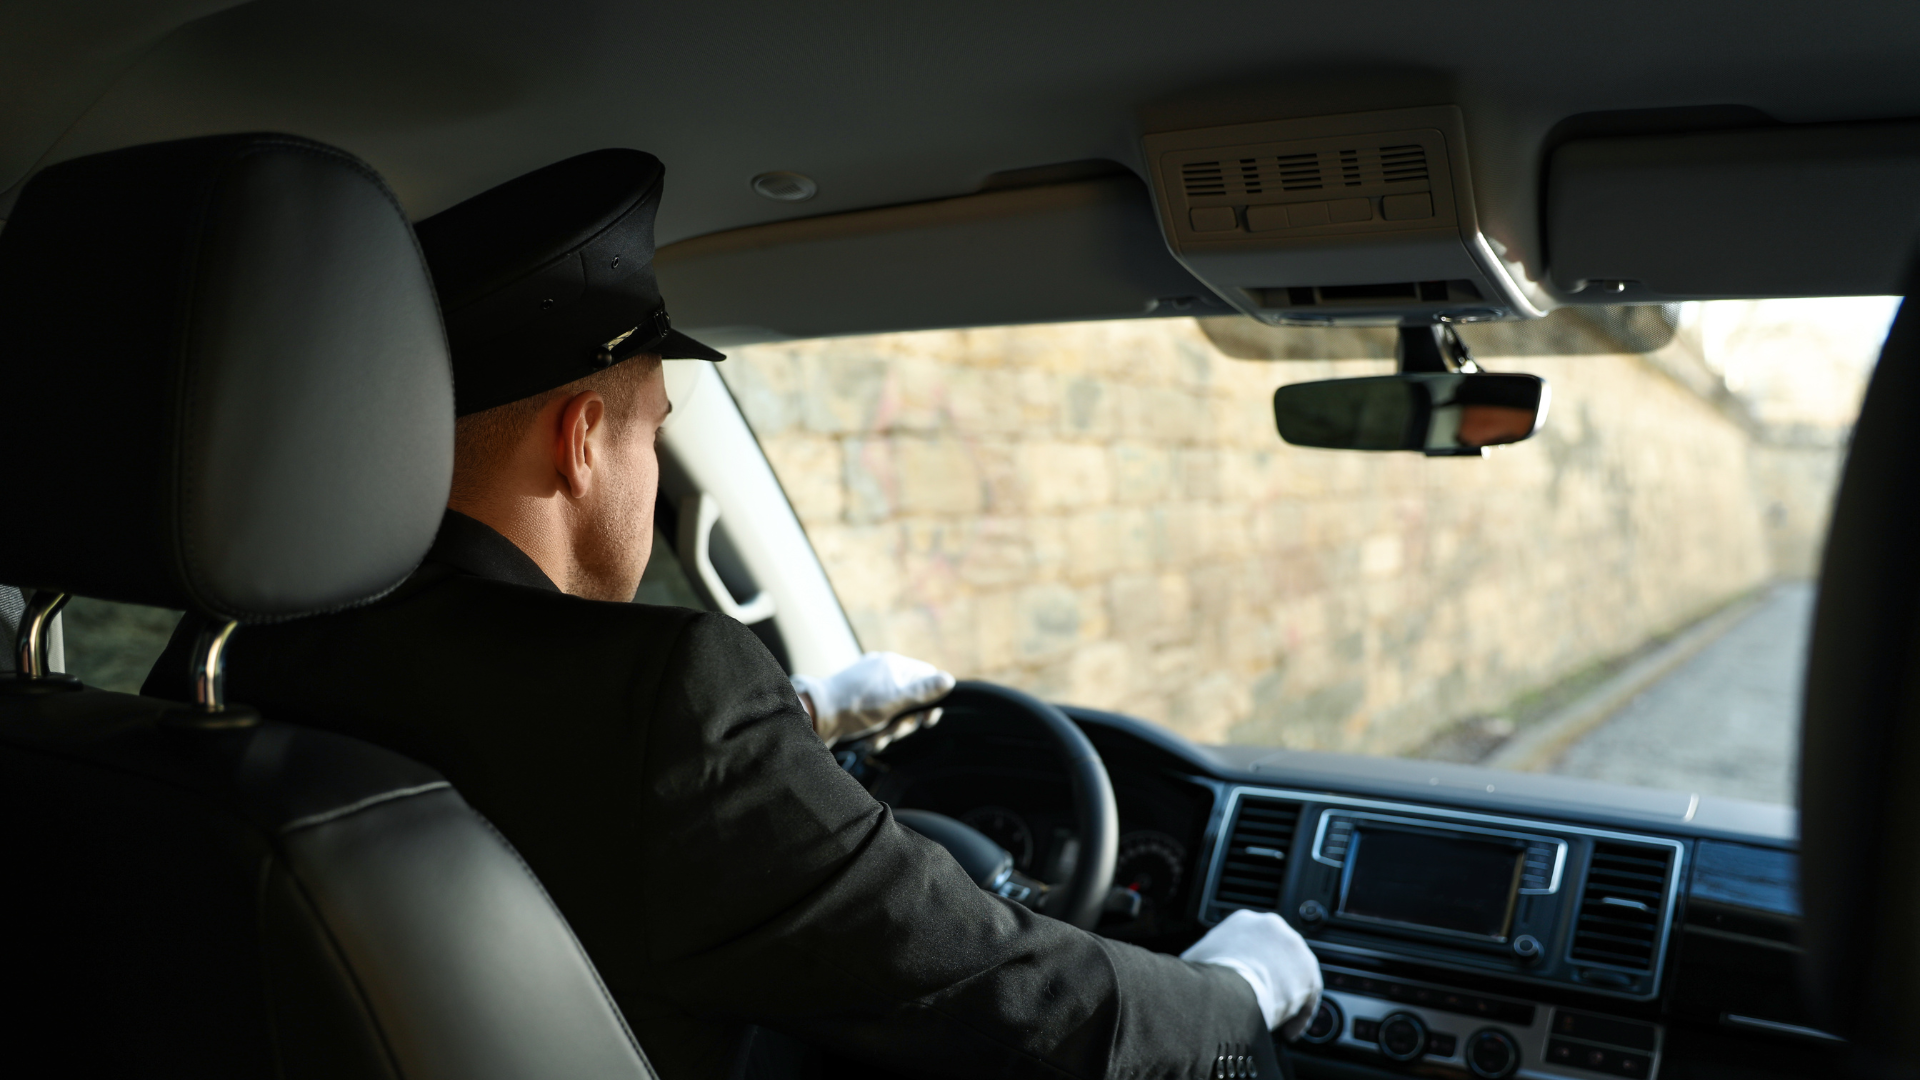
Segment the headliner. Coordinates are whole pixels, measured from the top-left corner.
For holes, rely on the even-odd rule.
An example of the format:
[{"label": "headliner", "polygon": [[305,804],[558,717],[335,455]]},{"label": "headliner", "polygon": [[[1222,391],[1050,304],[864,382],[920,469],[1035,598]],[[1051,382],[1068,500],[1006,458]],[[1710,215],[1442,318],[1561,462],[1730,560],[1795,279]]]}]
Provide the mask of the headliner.
[{"label": "headliner", "polygon": [[[17,0],[0,14],[0,210],[31,170],[68,157],[134,143],[224,131],[274,128],[333,142],[366,158],[387,176],[412,214],[421,217],[532,168],[584,150],[621,144],[656,152],[670,170],[658,231],[661,244],[752,224],[968,194],[997,172],[1086,159],[1112,159],[1141,171],[1141,131],[1438,103],[1463,107],[1483,229],[1527,264],[1537,264],[1539,166],[1556,123],[1585,112],[1736,105],[1788,123],[1920,116],[1920,83],[1908,71],[1920,44],[1920,6],[1894,3],[1813,5],[1775,0],[1553,5],[1525,2],[1289,4],[1207,0],[950,5],[742,3],[708,4],[550,0],[534,3],[367,0]],[[820,183],[817,198],[777,204],[749,191],[749,177],[774,168],[805,172]]]}]

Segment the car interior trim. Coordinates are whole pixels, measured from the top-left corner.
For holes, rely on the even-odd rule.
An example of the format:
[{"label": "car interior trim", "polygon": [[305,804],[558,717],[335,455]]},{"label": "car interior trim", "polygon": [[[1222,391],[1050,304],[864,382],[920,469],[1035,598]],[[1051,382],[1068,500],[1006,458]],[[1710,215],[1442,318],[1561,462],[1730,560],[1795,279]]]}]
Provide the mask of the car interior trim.
[{"label": "car interior trim", "polygon": [[1722,1023],[1729,1027],[1758,1031],[1773,1035],[1777,1035],[1823,1043],[1846,1044],[1849,1040],[1818,1028],[1728,1013],[1722,1015]]},{"label": "car interior trim", "polygon": [[771,600],[772,615],[762,624],[778,631],[792,673],[827,674],[855,661],[863,650],[806,533],[716,364],[695,360],[670,360],[662,363],[673,411],[661,429],[663,502],[699,493],[719,505],[717,529],[725,531],[751,577]]}]

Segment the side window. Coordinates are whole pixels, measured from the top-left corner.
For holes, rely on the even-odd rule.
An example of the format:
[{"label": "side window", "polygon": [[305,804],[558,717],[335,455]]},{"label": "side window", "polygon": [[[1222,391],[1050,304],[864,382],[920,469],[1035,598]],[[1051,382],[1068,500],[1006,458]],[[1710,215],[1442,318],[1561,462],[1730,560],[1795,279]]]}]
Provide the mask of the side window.
[{"label": "side window", "polygon": [[60,615],[64,636],[65,670],[93,687],[136,694],[167,644],[182,614],[178,611],[98,600],[76,596],[67,602]]},{"label": "side window", "polygon": [[[136,694],[169,640],[182,612],[75,596],[68,601],[50,627],[48,655],[51,669],[72,674],[91,687]],[[0,672],[14,671],[13,644],[27,596],[20,589],[0,585],[0,638],[4,638],[4,655],[0,655]]]},{"label": "side window", "polygon": [[714,499],[698,490],[673,455],[663,447],[660,452],[661,478],[655,505],[653,550],[634,602],[696,608],[724,613],[744,624],[757,635],[783,669],[791,671],[789,654],[777,623],[773,598],[755,578],[732,540]]},{"label": "side window", "polygon": [[636,603],[710,610],[709,606],[695,590],[675,551],[670,529],[662,529],[661,514],[656,511],[651,556],[634,599]]}]

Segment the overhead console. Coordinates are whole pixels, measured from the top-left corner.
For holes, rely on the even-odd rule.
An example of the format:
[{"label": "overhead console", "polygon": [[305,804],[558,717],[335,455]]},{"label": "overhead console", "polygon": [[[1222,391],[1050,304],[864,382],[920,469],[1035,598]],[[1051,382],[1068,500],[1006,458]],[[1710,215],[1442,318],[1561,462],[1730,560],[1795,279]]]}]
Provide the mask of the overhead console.
[{"label": "overhead console", "polygon": [[[1642,1005],[1657,998],[1688,848],[1679,840],[1554,823],[1279,789],[1232,788],[1201,900],[1201,920],[1214,923],[1236,909],[1277,911],[1305,933],[1328,969],[1329,1004],[1307,1034],[1308,1042],[1376,1053],[1396,1062],[1454,1065],[1480,1076],[1652,1076],[1665,1034]],[[1570,1001],[1619,1002],[1618,1012],[1565,1006]],[[1398,972],[1455,973],[1455,977],[1399,977]],[[1485,993],[1488,984],[1512,988],[1505,993]]]},{"label": "overhead console", "polygon": [[1480,232],[1473,204],[1461,113],[1456,107],[1442,106],[1153,133],[1143,139],[1164,236],[1171,251],[1193,274],[1244,313],[1271,324],[1324,325],[1486,321],[1543,314],[1512,279]]}]

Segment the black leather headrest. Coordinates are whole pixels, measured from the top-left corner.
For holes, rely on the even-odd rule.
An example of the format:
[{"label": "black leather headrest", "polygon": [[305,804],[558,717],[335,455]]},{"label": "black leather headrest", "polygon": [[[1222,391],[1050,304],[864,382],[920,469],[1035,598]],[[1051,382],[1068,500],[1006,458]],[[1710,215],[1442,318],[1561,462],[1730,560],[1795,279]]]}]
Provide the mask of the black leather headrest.
[{"label": "black leather headrest", "polygon": [[0,238],[0,379],[9,400],[8,526],[0,531],[0,580],[119,601],[199,610],[211,616],[261,622],[338,609],[373,599],[406,578],[432,542],[451,478],[453,399],[447,348],[430,279],[405,216],[377,173],[348,153],[298,137],[251,134],[153,144],[82,158],[46,169],[24,189]]}]

